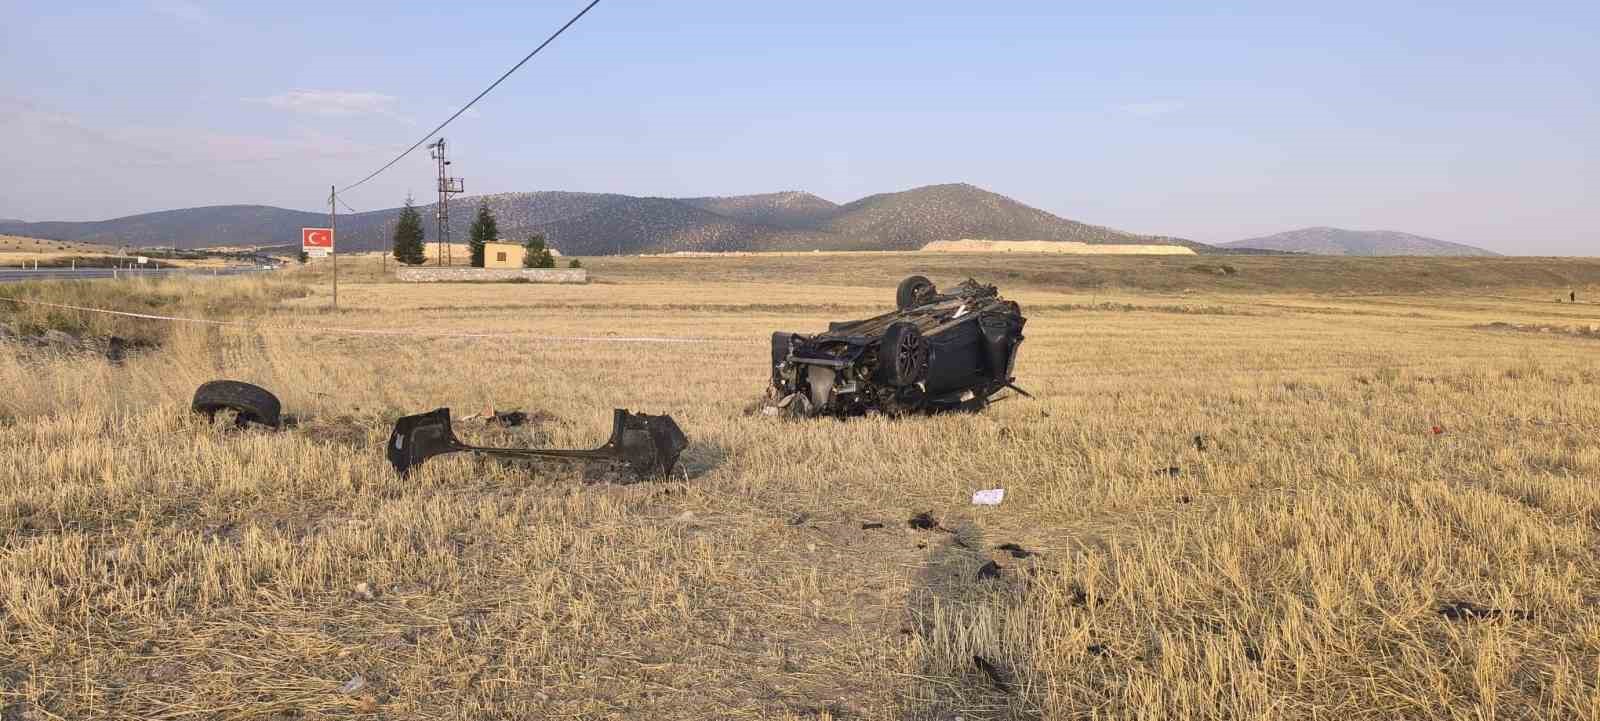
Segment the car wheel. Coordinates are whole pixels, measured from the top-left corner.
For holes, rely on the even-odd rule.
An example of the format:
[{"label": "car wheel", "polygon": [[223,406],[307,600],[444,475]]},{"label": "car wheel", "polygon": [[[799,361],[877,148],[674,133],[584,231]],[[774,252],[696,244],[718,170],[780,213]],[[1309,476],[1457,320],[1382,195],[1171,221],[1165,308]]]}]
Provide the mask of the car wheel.
[{"label": "car wheel", "polygon": [[192,411],[205,415],[214,421],[217,411],[230,410],[235,413],[235,424],[241,428],[252,422],[275,428],[281,427],[281,403],[271,392],[257,386],[239,381],[219,380],[204,383],[196,390],[192,403]]},{"label": "car wheel", "polygon": [[902,310],[922,304],[925,299],[937,293],[935,285],[925,277],[918,275],[914,275],[906,278],[899,284],[896,297],[897,307]]},{"label": "car wheel", "polygon": [[891,324],[880,342],[878,356],[878,363],[881,380],[889,386],[898,387],[911,386],[926,379],[928,367],[928,344],[916,325],[903,321]]}]

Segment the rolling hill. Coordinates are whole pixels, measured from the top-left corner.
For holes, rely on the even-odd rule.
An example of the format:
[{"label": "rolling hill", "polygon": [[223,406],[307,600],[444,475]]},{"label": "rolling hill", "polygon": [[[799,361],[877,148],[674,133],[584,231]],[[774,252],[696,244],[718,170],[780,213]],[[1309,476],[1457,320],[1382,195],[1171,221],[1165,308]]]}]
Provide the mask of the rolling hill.
[{"label": "rolling hill", "polygon": [[1500,254],[1479,248],[1395,231],[1359,231],[1325,227],[1312,227],[1261,237],[1234,241],[1220,244],[1223,248],[1273,250],[1321,255],[1376,256],[1496,256]]},{"label": "rolling hill", "polygon": [[[842,206],[800,191],[724,197],[669,198],[555,191],[508,193],[462,198],[451,203],[451,239],[464,241],[478,203],[486,204],[495,214],[502,238],[521,239],[534,232],[544,233],[551,245],[572,256],[682,251],[841,250],[913,250],[931,241],[970,238],[997,240],[1066,240],[1094,243],[1181,244],[1203,252],[1219,252],[1215,247],[1175,238],[1143,236],[1066,219],[968,184],[947,184],[869,196]],[[327,215],[265,206],[231,205],[165,211],[103,221],[23,223],[0,222],[0,233],[114,245],[200,247],[223,245],[291,246],[299,243],[299,228],[325,226]],[[386,248],[399,208],[338,216],[340,247],[351,251]],[[429,242],[435,239],[434,205],[419,206]]]},{"label": "rolling hill", "polygon": [[785,192],[740,196],[685,198],[680,201],[698,208],[741,221],[787,229],[806,230],[813,229],[828,221],[839,212],[839,205],[809,193],[800,191]]}]

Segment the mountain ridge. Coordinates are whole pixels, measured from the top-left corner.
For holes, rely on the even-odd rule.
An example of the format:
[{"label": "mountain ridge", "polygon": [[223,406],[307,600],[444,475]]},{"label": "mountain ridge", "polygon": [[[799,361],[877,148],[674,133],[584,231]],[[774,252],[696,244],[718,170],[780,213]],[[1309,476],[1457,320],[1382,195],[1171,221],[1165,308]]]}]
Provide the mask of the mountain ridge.
[{"label": "mountain ridge", "polygon": [[[745,195],[678,198],[564,191],[515,192],[463,197],[451,203],[450,234],[453,241],[464,240],[478,203],[486,203],[495,214],[503,238],[517,240],[535,232],[544,233],[552,246],[572,255],[626,254],[685,251],[840,250],[914,250],[931,241],[976,238],[995,240],[1066,240],[1094,243],[1182,244],[1201,252],[1222,252],[1210,246],[1178,238],[1141,235],[1063,218],[967,183],[950,183],[871,195],[840,205],[801,190]],[[257,205],[221,205],[168,210],[97,221],[0,222],[0,233],[113,245],[196,248],[221,245],[292,246],[298,244],[300,227],[325,227],[326,214]],[[400,208],[338,215],[337,223],[340,248],[359,251],[386,248]],[[435,241],[434,204],[415,206],[424,218],[426,241]]]},{"label": "mountain ridge", "polygon": [[1217,244],[1222,248],[1268,250],[1327,255],[1372,256],[1497,256],[1501,254],[1481,248],[1398,231],[1382,230],[1361,231],[1323,226],[1313,226],[1260,237]]}]

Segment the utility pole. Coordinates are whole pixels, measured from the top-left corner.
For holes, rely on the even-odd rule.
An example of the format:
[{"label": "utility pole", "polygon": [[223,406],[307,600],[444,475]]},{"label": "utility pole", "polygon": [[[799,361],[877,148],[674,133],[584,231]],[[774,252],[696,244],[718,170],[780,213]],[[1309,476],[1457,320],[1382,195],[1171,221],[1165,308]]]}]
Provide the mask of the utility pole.
[{"label": "utility pole", "polygon": [[338,274],[336,228],[336,186],[330,186],[330,218],[329,225],[330,235],[334,236],[330,250],[332,258],[333,277],[332,288],[332,308],[337,311],[337,286]]},{"label": "utility pole", "polygon": [[446,157],[446,140],[441,136],[434,144],[429,145],[430,157],[437,161],[438,175],[438,201],[436,207],[438,249],[437,258],[440,265],[449,265],[453,259],[449,258],[450,251],[448,207],[449,196],[463,192],[464,184],[461,178],[448,177],[448,167],[451,163]]}]

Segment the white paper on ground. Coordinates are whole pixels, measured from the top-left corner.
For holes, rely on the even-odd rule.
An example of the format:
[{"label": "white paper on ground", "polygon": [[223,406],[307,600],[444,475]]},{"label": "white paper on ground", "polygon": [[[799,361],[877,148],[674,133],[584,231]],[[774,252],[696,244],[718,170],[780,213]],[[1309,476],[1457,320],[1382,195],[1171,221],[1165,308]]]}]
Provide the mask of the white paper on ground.
[{"label": "white paper on ground", "polygon": [[998,505],[1002,502],[1005,492],[1003,488],[980,490],[973,493],[972,498],[972,504],[977,505],[988,505],[993,506]]}]

